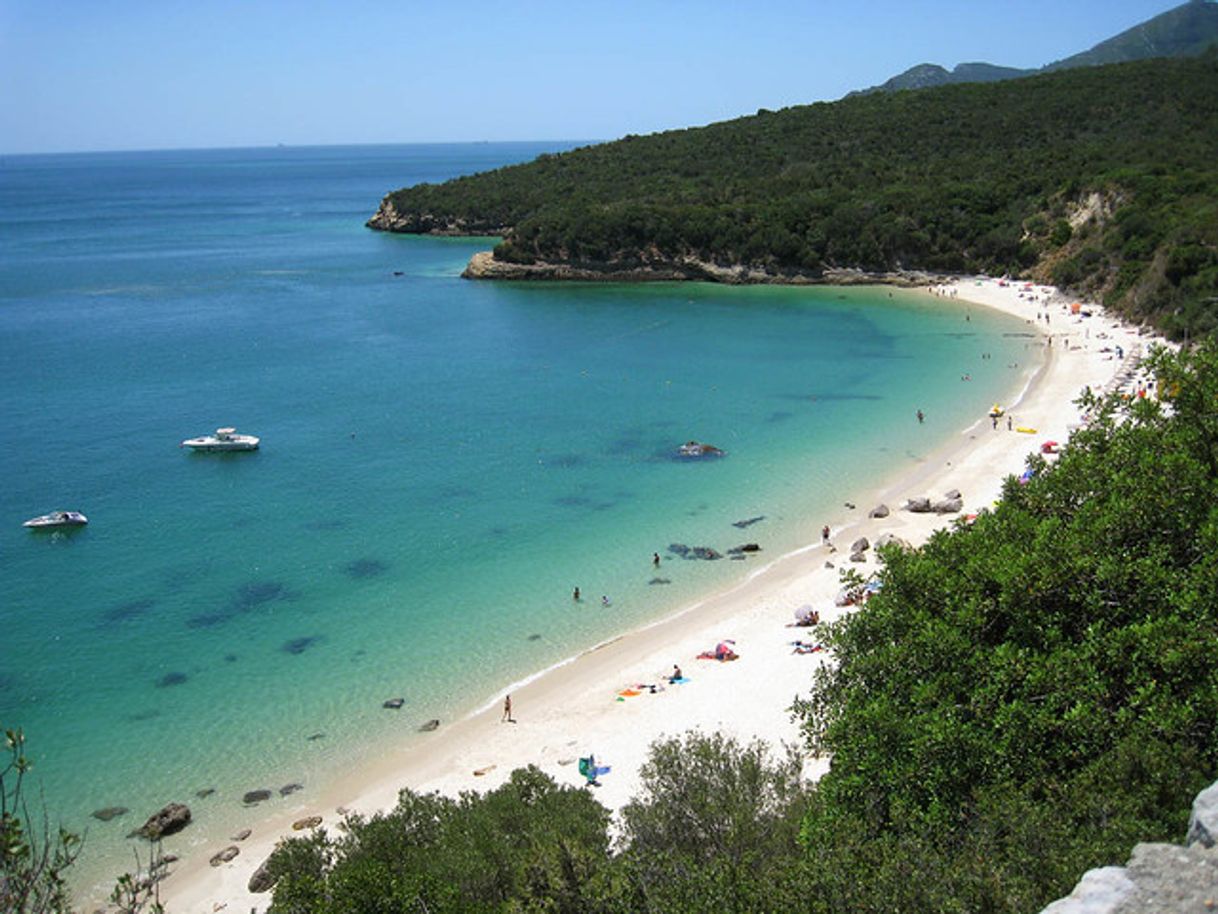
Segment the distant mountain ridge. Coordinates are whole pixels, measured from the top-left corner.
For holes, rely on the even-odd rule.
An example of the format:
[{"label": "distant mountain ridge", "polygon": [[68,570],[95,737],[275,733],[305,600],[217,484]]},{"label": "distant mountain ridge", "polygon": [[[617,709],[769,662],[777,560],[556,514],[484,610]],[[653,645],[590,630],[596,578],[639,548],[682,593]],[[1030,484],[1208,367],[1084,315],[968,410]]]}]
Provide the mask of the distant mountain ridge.
[{"label": "distant mountain ridge", "polygon": [[962,63],[950,70],[936,64],[924,63],[915,66],[880,85],[850,93],[850,95],[923,89],[952,84],[991,82],[1020,78],[1040,73],[1073,68],[1127,62],[1156,57],[1181,57],[1198,55],[1218,42],[1218,4],[1212,0],[1190,0],[1096,45],[1090,49],[1036,69],[1023,69],[999,66],[983,62]]}]

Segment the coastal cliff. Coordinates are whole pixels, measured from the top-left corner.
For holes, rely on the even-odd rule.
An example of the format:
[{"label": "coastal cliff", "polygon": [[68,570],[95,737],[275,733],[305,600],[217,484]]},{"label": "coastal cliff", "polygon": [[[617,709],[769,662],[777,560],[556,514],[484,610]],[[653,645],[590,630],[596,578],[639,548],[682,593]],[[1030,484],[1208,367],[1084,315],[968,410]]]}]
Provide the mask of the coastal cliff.
[{"label": "coastal cliff", "polygon": [[909,288],[928,285],[941,280],[941,276],[917,271],[873,272],[853,269],[827,269],[819,271],[766,269],[741,264],[723,265],[688,256],[678,259],[652,258],[645,262],[552,262],[516,263],[495,259],[493,251],[483,251],[473,255],[462,276],[468,279],[633,282],[694,280],[743,285],[756,284],[817,285],[890,285]]},{"label": "coastal cliff", "polygon": [[398,233],[455,236],[502,235],[509,231],[509,226],[486,219],[466,218],[449,215],[442,215],[414,210],[399,211],[396,207],[392,195],[387,195],[381,202],[375,214],[365,223],[366,227],[376,230]]}]

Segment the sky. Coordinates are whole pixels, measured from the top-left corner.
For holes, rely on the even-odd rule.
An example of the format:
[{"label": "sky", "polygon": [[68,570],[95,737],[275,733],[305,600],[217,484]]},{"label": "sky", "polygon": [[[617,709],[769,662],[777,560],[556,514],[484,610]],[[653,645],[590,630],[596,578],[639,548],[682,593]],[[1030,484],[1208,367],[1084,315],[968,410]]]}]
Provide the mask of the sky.
[{"label": "sky", "polygon": [[1070,55],[1177,5],[1178,0],[886,0],[599,0],[113,0],[0,0],[0,153],[422,142],[605,139],[709,123],[757,111],[839,98],[851,90],[878,84],[915,64],[981,61],[1030,69]]}]

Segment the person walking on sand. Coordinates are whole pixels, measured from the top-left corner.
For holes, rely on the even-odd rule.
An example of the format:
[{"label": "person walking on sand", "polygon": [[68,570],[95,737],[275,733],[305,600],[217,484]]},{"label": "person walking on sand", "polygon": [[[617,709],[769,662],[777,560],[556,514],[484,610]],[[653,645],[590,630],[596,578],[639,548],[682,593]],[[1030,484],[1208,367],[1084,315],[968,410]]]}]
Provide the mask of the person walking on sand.
[{"label": "person walking on sand", "polygon": [[512,713],[512,703],[510,694],[505,696],[503,708],[503,714],[501,718],[501,722],[508,722],[515,723]]},{"label": "person walking on sand", "polygon": [[1009,432],[1013,429],[1012,417],[1008,415],[1007,420],[1007,428]]}]

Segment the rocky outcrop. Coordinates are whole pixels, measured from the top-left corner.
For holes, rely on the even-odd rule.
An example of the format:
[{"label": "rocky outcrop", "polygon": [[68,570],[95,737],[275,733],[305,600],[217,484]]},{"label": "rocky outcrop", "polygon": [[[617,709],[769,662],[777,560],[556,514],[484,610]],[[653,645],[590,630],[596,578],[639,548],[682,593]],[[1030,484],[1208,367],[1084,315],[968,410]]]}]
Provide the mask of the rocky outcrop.
[{"label": "rocky outcrop", "polygon": [[400,212],[396,209],[391,194],[382,199],[377,211],[366,223],[367,227],[377,230],[400,233],[452,236],[493,235],[504,235],[509,231],[509,227],[486,220],[470,220],[459,218],[437,216],[429,213],[413,212]]},{"label": "rocky outcrop", "polygon": [[[1068,897],[1057,900],[1042,910],[1042,914],[1180,914],[1213,909],[1218,898],[1218,848],[1214,847],[1212,839],[1218,827],[1218,781],[1195,797],[1186,846],[1158,843],[1137,844],[1125,867],[1110,866],[1087,871]],[[1211,843],[1206,843],[1205,835],[1211,836]]]},{"label": "rocky outcrop", "polygon": [[1192,806],[1186,841],[1189,845],[1200,844],[1207,848],[1213,848],[1218,841],[1218,781],[1197,795]]},{"label": "rocky outcrop", "polygon": [[869,512],[869,517],[873,519],[882,519],[888,517],[890,513],[888,506],[884,504],[880,504]]},{"label": "rocky outcrop", "polygon": [[137,832],[140,836],[153,840],[179,832],[191,822],[191,811],[186,805],[178,803],[170,803],[149,818]]}]

